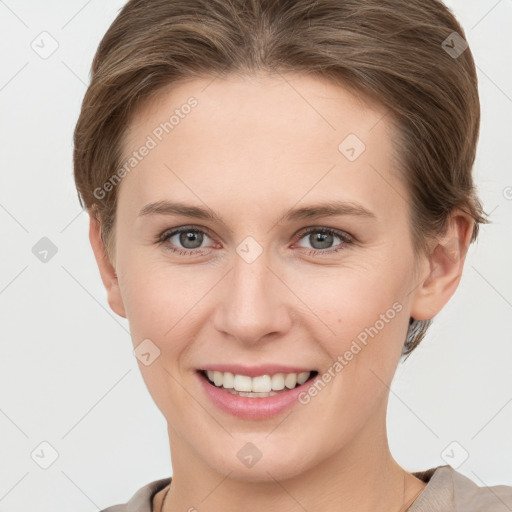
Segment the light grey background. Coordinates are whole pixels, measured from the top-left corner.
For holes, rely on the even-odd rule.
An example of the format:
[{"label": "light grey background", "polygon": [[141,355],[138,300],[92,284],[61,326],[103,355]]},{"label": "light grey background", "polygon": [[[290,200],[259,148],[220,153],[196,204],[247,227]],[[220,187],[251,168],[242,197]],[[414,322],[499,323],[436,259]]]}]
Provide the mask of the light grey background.
[{"label": "light grey background", "polygon": [[[171,474],[166,424],[147,391],[134,358],[127,321],[111,312],[88,239],[88,215],[80,209],[72,177],[72,133],[86,86],[93,55],[100,40],[124,1],[25,1],[0,1],[1,66],[0,85],[1,174],[0,195],[1,244],[0,312],[1,340],[0,374],[2,389],[0,413],[1,438],[0,511],[92,511],[125,501],[142,485]],[[512,275],[510,268],[512,249],[512,177],[510,159],[512,108],[512,0],[452,0],[447,2],[463,25],[478,68],[482,113],[481,134],[474,171],[480,194],[493,223],[482,227],[479,241],[470,248],[463,279],[456,294],[436,319],[427,338],[406,363],[400,365],[391,389],[388,422],[391,451],[406,470],[419,470],[449,463],[480,485],[512,484]],[[45,264],[33,255],[32,248],[43,237],[49,238],[59,251]],[[45,440],[58,452],[58,459],[46,470],[37,465],[49,460],[50,449],[39,446]],[[47,52],[58,42],[56,52],[43,59],[30,45],[42,44]],[[461,466],[464,450],[470,455]]]}]

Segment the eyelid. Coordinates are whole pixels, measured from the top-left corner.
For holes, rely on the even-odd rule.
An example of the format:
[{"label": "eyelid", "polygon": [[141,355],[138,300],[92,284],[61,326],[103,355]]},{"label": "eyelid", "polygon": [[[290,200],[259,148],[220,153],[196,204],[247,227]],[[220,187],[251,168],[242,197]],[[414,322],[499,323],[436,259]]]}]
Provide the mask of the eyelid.
[{"label": "eyelid", "polygon": [[197,231],[205,233],[208,237],[212,239],[214,238],[207,227],[196,225],[183,225],[172,228],[166,229],[157,236],[157,241],[161,241],[165,242],[165,239],[180,233],[184,231]]},{"label": "eyelid", "polygon": [[[294,237],[294,244],[300,241],[306,235],[312,232],[321,232],[333,234],[341,239],[342,243],[337,246],[323,250],[317,249],[301,248],[311,253],[320,255],[323,254],[327,255],[335,253],[343,249],[344,246],[352,244],[357,241],[354,236],[340,229],[319,225],[303,227]],[[183,225],[164,230],[157,238],[156,243],[164,245],[169,242],[170,238],[182,232],[193,231],[201,232],[207,235],[211,240],[216,240],[210,233],[209,229],[203,226],[195,225]],[[165,247],[172,252],[180,252],[192,255],[199,254],[207,248],[185,249],[178,247],[177,248]]]},{"label": "eyelid", "polygon": [[315,231],[320,232],[324,231],[325,232],[331,232],[346,241],[355,242],[356,238],[352,235],[342,230],[328,226],[314,225],[316,226],[310,226],[302,229],[298,232],[296,236],[298,240],[302,238],[305,235]]},{"label": "eyelid", "polygon": [[[331,231],[338,235],[338,236],[346,238],[352,241],[356,241],[355,237],[347,232],[339,229],[323,225],[313,225],[302,228],[294,237],[296,240],[302,238],[306,234],[314,230],[323,231]],[[210,238],[214,238],[210,232],[209,229],[204,226],[194,225],[184,225],[182,226],[178,226],[174,228],[170,228],[166,229],[157,236],[157,241],[161,241],[165,236],[171,234],[171,233],[176,234],[182,231],[190,230],[191,231],[201,231],[207,234]]]}]

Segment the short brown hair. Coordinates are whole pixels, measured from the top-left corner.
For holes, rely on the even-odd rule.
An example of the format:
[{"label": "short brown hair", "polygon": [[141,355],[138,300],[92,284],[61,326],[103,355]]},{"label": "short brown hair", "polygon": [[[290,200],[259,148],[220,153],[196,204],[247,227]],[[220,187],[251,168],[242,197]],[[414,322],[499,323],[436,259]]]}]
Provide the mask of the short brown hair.
[{"label": "short brown hair", "polygon": [[[488,222],[475,190],[472,171],[479,131],[480,111],[475,67],[470,49],[465,47],[464,31],[448,8],[436,0],[130,0],[123,8],[102,39],[93,61],[90,84],[85,95],[74,135],[74,175],[80,203],[100,220],[102,238],[111,261],[115,242],[117,187],[100,199],[96,193],[115,173],[122,161],[122,140],[134,110],[145,99],[177,81],[216,75],[289,72],[301,72],[326,78],[384,106],[397,129],[396,147],[402,175],[409,192],[411,237],[416,254],[427,249],[427,241],[444,231],[449,214],[458,206],[474,219],[472,242],[477,238],[479,224]],[[404,354],[409,354],[423,338],[431,320],[426,320],[415,326],[413,337],[406,340]]]}]

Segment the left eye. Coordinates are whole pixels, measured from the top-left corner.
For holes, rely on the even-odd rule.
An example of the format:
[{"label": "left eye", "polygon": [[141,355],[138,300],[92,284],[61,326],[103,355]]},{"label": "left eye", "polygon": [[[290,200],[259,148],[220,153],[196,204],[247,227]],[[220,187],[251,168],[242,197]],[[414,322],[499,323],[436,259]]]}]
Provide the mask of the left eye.
[{"label": "left eye", "polygon": [[[201,253],[201,246],[205,238],[210,238],[203,230],[187,226],[166,231],[159,236],[157,243],[164,243],[167,249],[182,255],[190,255],[194,253]],[[330,253],[339,251],[349,244],[353,241],[350,235],[334,229],[322,227],[310,228],[306,231],[301,233],[299,240],[301,240],[308,236],[307,240],[312,244],[317,246],[309,250],[308,254]],[[342,242],[333,248],[330,246],[336,237]],[[171,240],[176,237],[175,241]]]},{"label": "left eye", "polygon": [[[317,245],[317,247],[313,246],[313,250],[308,251],[309,254],[322,253],[329,253],[336,252],[344,248],[353,241],[349,235],[343,232],[329,228],[317,227],[315,228],[311,228],[301,234],[300,238],[301,240],[307,236],[308,236],[307,240],[312,244]],[[334,238],[339,238],[342,242],[333,248],[331,246]]]}]

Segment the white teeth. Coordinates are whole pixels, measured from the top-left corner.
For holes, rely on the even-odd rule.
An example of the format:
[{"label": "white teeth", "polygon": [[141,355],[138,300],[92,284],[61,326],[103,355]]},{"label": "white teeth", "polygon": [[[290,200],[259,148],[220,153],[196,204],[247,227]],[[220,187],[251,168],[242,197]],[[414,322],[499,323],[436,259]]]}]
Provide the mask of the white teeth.
[{"label": "white teeth", "polygon": [[279,373],[272,376],[271,385],[272,389],[277,391],[278,390],[283,390],[285,386],[284,381],[284,374],[280,373]]},{"label": "white teeth", "polygon": [[213,379],[216,386],[221,386],[223,383],[223,375],[222,373],[218,371],[214,371],[214,379]]},{"label": "white teeth", "polygon": [[208,379],[213,382],[216,386],[231,390],[230,392],[241,396],[272,396],[274,391],[281,391],[285,389],[292,389],[299,385],[301,385],[309,379],[311,372],[292,373],[286,374],[278,373],[271,376],[267,374],[258,376],[252,378],[248,376],[226,372],[215,371],[207,370]]},{"label": "white teeth", "polygon": [[222,386],[227,389],[231,389],[234,388],[234,376],[233,374],[229,372],[225,372],[224,374],[223,372],[223,379]]},{"label": "white teeth", "polygon": [[263,375],[252,378],[252,392],[258,392],[267,393],[271,391],[271,377],[268,375]]},{"label": "white teeth", "polygon": [[272,391],[268,392],[240,392],[233,390],[227,390],[230,394],[234,394],[239,396],[250,397],[262,397],[260,398],[277,395],[276,394],[278,393]]},{"label": "white teeth", "polygon": [[286,374],[284,381],[285,386],[290,389],[292,389],[296,386],[297,380],[297,374],[293,373],[289,374]]},{"label": "white teeth", "polygon": [[310,372],[302,372],[297,375],[297,382],[300,386],[301,385],[309,378],[310,374]]},{"label": "white teeth", "polygon": [[252,381],[251,377],[237,374],[234,377],[234,389],[237,391],[251,392],[252,390]]}]

